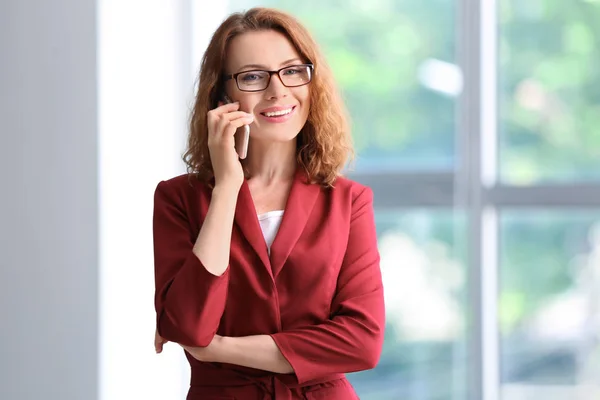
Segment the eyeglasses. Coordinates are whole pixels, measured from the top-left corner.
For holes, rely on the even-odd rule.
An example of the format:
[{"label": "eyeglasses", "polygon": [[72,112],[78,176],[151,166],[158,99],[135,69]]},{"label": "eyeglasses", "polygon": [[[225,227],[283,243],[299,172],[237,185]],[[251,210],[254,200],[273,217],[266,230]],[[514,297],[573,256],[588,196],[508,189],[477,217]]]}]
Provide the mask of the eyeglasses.
[{"label": "eyeglasses", "polygon": [[245,71],[225,76],[225,80],[235,79],[239,91],[252,92],[263,91],[269,86],[271,78],[273,74],[278,74],[283,85],[287,87],[296,87],[305,85],[311,82],[314,68],[314,64],[302,64],[282,68],[276,71],[257,70]]}]

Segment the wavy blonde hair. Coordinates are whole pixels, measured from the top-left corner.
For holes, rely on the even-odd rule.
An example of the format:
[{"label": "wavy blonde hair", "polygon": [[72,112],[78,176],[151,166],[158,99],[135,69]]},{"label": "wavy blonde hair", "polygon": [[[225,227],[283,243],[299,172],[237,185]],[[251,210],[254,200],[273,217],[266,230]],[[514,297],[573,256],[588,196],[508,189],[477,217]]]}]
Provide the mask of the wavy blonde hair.
[{"label": "wavy blonde hair", "polygon": [[183,156],[188,172],[210,185],[214,176],[207,143],[208,139],[207,112],[217,106],[225,87],[223,76],[228,45],[233,38],[247,32],[266,30],[273,30],[284,34],[291,42],[302,58],[314,63],[314,76],[310,84],[310,108],[307,121],[297,137],[297,161],[305,170],[311,183],[315,183],[331,188],[347,162],[353,159],[354,155],[348,115],[330,69],[310,33],[293,17],[283,12],[267,8],[253,8],[244,13],[233,13],[216,30],[202,59],[195,102],[190,119],[190,126],[187,149]]}]

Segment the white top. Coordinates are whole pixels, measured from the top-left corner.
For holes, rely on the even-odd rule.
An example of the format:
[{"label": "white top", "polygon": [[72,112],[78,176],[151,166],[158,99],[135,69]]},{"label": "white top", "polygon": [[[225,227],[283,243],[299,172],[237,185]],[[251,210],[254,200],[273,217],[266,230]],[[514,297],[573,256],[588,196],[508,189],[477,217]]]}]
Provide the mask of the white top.
[{"label": "white top", "polygon": [[268,250],[269,254],[271,247],[279,228],[284,212],[284,210],[274,210],[276,211],[271,211],[258,215],[258,218]]}]

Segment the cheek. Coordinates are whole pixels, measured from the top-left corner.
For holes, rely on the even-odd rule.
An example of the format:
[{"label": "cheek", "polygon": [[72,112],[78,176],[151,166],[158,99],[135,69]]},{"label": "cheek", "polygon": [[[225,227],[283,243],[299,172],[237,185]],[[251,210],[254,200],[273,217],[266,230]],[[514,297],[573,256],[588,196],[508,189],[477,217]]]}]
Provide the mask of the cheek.
[{"label": "cheek", "polygon": [[308,91],[307,91],[301,95],[299,99],[302,106],[302,111],[301,115],[304,120],[307,118],[310,110],[310,96]]},{"label": "cheek", "polygon": [[310,100],[308,97],[305,102],[303,104],[302,117],[304,121],[306,121],[308,117],[310,110]]},{"label": "cheek", "polygon": [[248,112],[249,113],[254,113],[252,114],[259,112],[255,109],[256,107],[256,103],[252,101],[240,99],[240,111]]},{"label": "cheek", "polygon": [[245,93],[241,95],[236,99],[240,102],[240,110],[245,112],[254,113],[258,113],[258,109],[257,106],[260,101],[260,99],[256,98],[250,94],[249,93],[247,94]]},{"label": "cheek", "polygon": [[304,86],[305,90],[302,92],[302,96],[301,97],[303,105],[308,108],[310,105],[310,91],[308,90],[308,86]]}]

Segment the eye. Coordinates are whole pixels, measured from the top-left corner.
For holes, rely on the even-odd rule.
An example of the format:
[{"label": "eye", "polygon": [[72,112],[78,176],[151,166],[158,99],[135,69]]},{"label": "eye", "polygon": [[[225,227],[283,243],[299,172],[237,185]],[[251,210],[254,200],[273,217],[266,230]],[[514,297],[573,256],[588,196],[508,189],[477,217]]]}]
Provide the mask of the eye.
[{"label": "eye", "polygon": [[258,75],[254,74],[245,74],[243,75],[242,75],[241,79],[245,81],[250,81],[254,80],[259,79]]},{"label": "eye", "polygon": [[290,67],[290,68],[285,70],[284,73],[286,75],[293,75],[297,74],[302,73],[303,69],[300,67]]},{"label": "eye", "polygon": [[251,71],[251,72],[244,73],[239,76],[239,77],[243,82],[250,83],[254,82],[259,81],[265,78],[264,75],[259,72],[255,71]]}]

